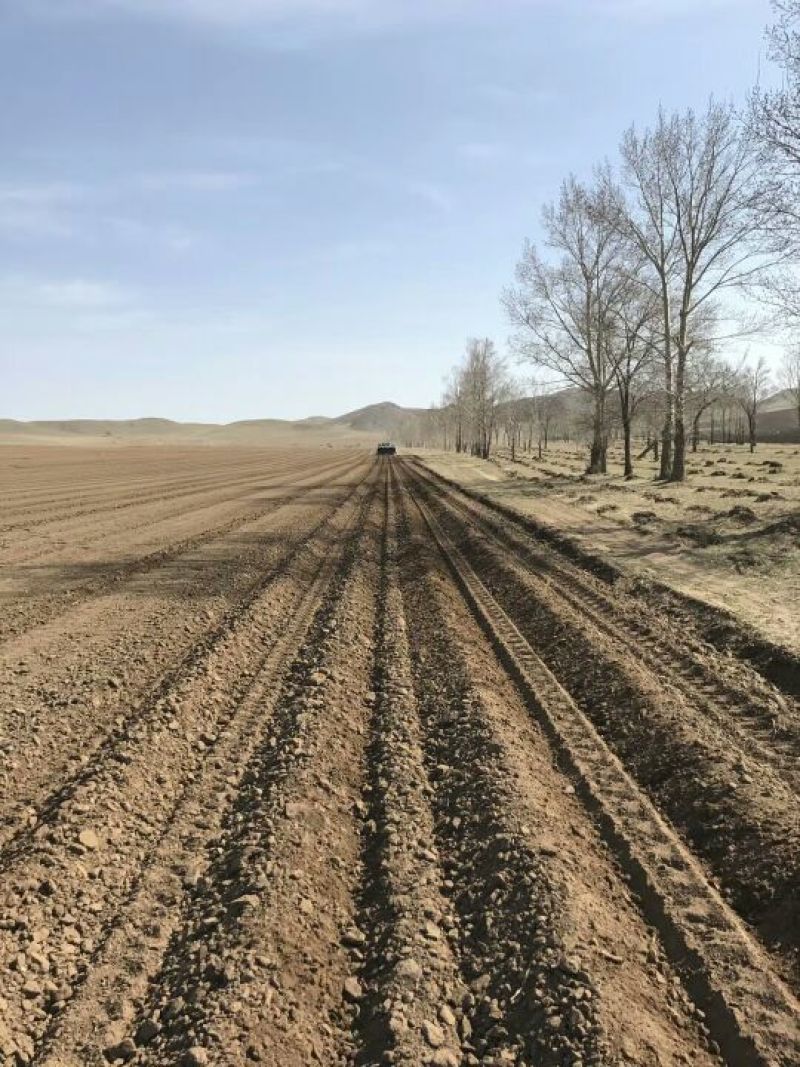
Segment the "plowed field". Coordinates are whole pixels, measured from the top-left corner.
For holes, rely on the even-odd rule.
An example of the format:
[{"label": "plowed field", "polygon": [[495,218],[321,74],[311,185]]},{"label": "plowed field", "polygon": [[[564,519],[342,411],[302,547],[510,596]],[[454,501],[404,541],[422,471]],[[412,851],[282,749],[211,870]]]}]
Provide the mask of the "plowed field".
[{"label": "plowed field", "polygon": [[361,450],[79,449],[6,448],[0,465],[0,1065],[287,1065],[753,1065],[792,1067],[799,1062],[800,710],[791,686],[780,689],[749,663],[703,640],[702,622],[605,581],[513,516],[460,491],[409,457],[377,458]]}]

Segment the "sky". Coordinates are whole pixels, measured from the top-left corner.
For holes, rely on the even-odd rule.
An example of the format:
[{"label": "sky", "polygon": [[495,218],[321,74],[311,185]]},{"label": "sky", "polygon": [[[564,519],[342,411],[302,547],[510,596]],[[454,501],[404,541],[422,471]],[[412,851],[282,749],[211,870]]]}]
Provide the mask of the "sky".
[{"label": "sky", "polygon": [[204,421],[336,414],[381,400],[422,407],[440,398],[443,379],[471,336],[492,336],[504,351],[510,330],[499,301],[527,238],[537,239],[541,209],[570,171],[585,177],[606,157],[613,159],[623,130],[651,123],[658,109],[703,108],[710,95],[740,103],[756,80],[769,81],[763,33],[772,13],[765,0],[0,0],[0,416],[20,419],[165,417]]}]

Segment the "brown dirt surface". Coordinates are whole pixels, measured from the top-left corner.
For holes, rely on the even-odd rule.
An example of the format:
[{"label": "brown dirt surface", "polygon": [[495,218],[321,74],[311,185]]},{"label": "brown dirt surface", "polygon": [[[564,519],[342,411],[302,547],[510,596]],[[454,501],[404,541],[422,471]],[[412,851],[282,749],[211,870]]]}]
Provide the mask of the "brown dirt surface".
[{"label": "brown dirt surface", "polygon": [[759,444],[753,455],[745,445],[702,446],[687,458],[687,483],[677,485],[655,481],[656,465],[650,458],[636,462],[634,479],[622,479],[619,448],[611,447],[608,475],[585,475],[586,452],[580,445],[555,442],[541,456],[522,452],[513,463],[509,452],[502,448],[488,461],[451,453],[424,452],[424,462],[434,471],[553,530],[588,551],[611,561],[628,580],[650,584],[663,584],[732,616],[741,624],[800,657],[800,458],[799,445]]},{"label": "brown dirt surface", "polygon": [[704,618],[687,604],[609,577],[598,564],[494,502],[463,492],[409,457],[377,458],[362,447],[13,446],[0,451],[0,1066],[97,1067],[104,1065],[463,1065],[788,1067],[798,1062],[798,703],[734,645],[724,653],[703,637]]}]

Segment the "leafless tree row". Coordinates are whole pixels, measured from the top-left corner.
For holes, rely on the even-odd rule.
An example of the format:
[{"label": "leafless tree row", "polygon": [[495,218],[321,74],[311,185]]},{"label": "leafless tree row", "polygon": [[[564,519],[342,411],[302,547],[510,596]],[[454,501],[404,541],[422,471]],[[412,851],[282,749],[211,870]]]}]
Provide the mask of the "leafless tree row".
[{"label": "leafless tree row", "polygon": [[[685,479],[687,447],[696,446],[703,417],[733,396],[747,419],[749,440],[754,448],[758,409],[768,383],[763,361],[736,369],[718,356],[725,343],[768,325],[762,310],[780,309],[783,324],[800,318],[800,67],[800,0],[776,0],[777,22],[770,34],[773,57],[784,67],[784,87],[775,93],[754,92],[746,115],[738,114],[732,105],[711,101],[703,113],[660,111],[652,127],[625,131],[616,161],[597,168],[591,181],[564,180],[557,200],[542,209],[542,242],[527,245],[503,300],[515,329],[515,351],[588,397],[593,412],[588,472],[605,473],[612,393],[625,440],[625,474],[632,474],[631,430],[638,415],[659,408],[659,435],[650,444],[659,456],[661,478],[678,482]],[[794,400],[800,426],[800,347],[785,357],[781,382]]]},{"label": "leafless tree row", "polygon": [[[779,253],[769,226],[763,225],[764,205],[753,135],[729,106],[711,102],[705,113],[659,114],[654,126],[641,132],[631,127],[623,137],[618,165],[599,168],[590,184],[567,178],[556,202],[543,210],[544,247],[527,246],[504,302],[516,330],[515,345],[518,352],[590,396],[594,418],[588,472],[606,472],[609,395],[616,390],[625,440],[625,474],[632,474],[631,433],[633,420],[644,399],[658,397],[661,406],[660,475],[675,482],[685,479],[687,444],[727,373],[711,356],[732,328],[733,313],[726,294],[741,295],[762,282]],[[752,402],[741,378],[742,401]]]},{"label": "leafless tree row", "polygon": [[[589,473],[606,474],[609,438],[619,435],[624,443],[624,475],[634,475],[634,435],[646,437],[645,451],[653,451],[663,480],[685,480],[687,449],[697,449],[701,433],[744,436],[755,449],[759,409],[771,382],[763,359],[736,362],[724,354],[734,341],[774,325],[776,312],[784,325],[800,318],[800,0],[775,0],[776,23],[770,32],[772,56],[784,70],[784,88],[774,92],[754,91],[744,116],[728,104],[711,101],[703,113],[660,111],[651,127],[624,132],[616,161],[597,167],[590,182],[570,176],[562,184],[557,200],[542,209],[542,241],[527,244],[503,301],[513,327],[512,357],[536,365],[547,378],[550,387],[520,385],[488,338],[469,341],[464,358],[449,378],[440,407],[414,425],[418,438],[439,437],[442,446],[486,458],[501,437],[512,451],[547,448],[559,390],[580,400],[559,410],[559,432],[575,433],[577,423],[589,423]],[[800,427],[800,343],[786,353],[779,383],[791,397]]]}]

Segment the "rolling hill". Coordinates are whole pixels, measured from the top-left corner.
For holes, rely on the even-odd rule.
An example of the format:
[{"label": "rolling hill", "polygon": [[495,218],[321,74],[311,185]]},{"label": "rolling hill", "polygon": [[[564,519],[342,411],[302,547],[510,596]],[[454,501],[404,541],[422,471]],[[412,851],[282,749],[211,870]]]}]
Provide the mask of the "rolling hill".
[{"label": "rolling hill", "polygon": [[[24,441],[89,443],[103,440],[120,443],[224,444],[254,446],[278,440],[311,443],[328,443],[361,442],[372,445],[378,439],[398,439],[415,417],[424,414],[426,409],[404,407],[389,400],[349,411],[337,417],[311,416],[298,420],[264,419],[242,420],[226,424],[208,423],[183,423],[168,419],[151,417],[128,420],[45,420],[26,422],[10,419],[0,419],[0,440],[7,442]],[[785,391],[772,395],[763,402],[759,418],[759,439],[790,442],[800,440],[796,413],[789,394]],[[565,411],[575,416],[584,405],[576,389],[566,389],[558,393]]]}]

